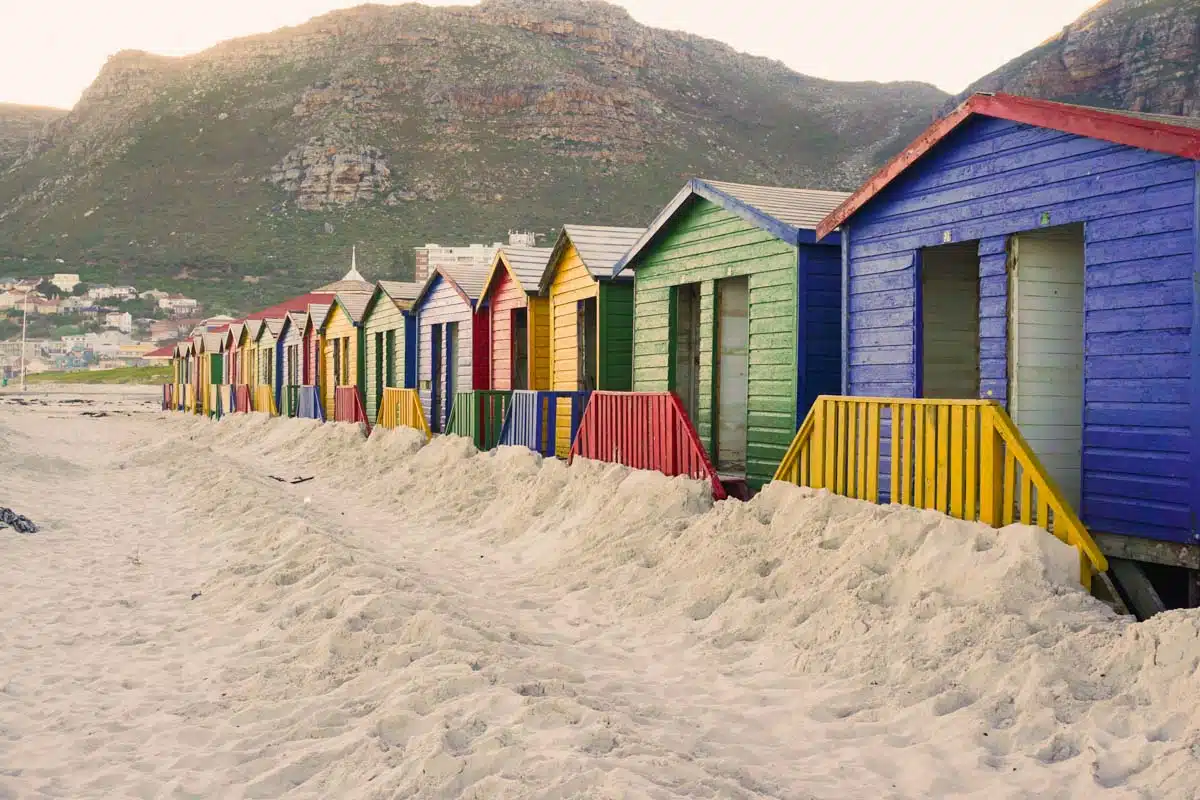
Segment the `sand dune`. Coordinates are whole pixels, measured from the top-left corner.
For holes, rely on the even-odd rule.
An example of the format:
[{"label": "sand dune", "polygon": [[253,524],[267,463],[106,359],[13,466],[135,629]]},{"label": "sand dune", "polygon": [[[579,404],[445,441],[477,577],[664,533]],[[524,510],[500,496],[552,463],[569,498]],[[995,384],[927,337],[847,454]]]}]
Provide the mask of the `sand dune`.
[{"label": "sand dune", "polygon": [[[771,486],[751,503],[712,503],[702,484],[592,462],[568,467],[513,448],[479,455],[461,438],[423,444],[411,431],[378,431],[368,442],[347,426],[239,415],[216,423],[153,412],[154,397],[123,388],[81,407],[64,394],[41,394],[44,405],[17,406],[0,394],[0,502],[34,518],[43,528],[33,537],[0,531],[0,798],[929,798],[1195,798],[1200,784],[1200,612],[1172,612],[1140,625],[1117,616],[1076,588],[1073,551],[1030,527],[996,531],[914,510],[878,507],[791,487]],[[103,419],[79,415],[102,405],[112,413]],[[291,486],[267,476],[315,478]]]}]

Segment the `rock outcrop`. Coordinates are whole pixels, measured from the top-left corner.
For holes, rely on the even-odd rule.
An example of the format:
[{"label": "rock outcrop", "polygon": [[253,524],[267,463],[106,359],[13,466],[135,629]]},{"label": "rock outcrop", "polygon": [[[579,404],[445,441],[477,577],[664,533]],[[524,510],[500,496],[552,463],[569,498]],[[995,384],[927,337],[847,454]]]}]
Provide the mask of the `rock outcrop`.
[{"label": "rock outcrop", "polygon": [[1149,112],[1200,117],[1200,0],[1110,0],[1099,4],[1044,44],[977,81],[967,91],[1000,91],[1064,101]]},{"label": "rock outcrop", "polygon": [[60,109],[4,103],[0,103],[0,171],[8,166],[27,150],[31,145],[42,137],[46,128],[50,123],[63,117],[67,112]]}]

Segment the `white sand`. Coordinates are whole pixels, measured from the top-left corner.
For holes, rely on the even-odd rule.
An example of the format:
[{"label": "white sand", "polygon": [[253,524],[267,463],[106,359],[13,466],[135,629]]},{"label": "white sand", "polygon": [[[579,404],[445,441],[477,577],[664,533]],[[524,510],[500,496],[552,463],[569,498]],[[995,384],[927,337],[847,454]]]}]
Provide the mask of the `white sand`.
[{"label": "white sand", "polygon": [[[422,448],[411,432],[381,432],[366,443],[349,427],[239,416],[218,423],[144,411],[91,420],[53,394],[44,406],[16,407],[0,394],[0,502],[34,518],[44,529],[32,537],[0,529],[0,798],[755,798],[1104,797],[1197,798],[1200,785],[1200,612],[1172,612],[1140,625],[1118,617],[1074,586],[1073,552],[1033,528],[996,531],[912,510],[876,507],[790,487],[774,486],[750,503],[711,503],[702,484],[585,462],[569,469],[515,448],[481,456],[457,438]],[[97,397],[112,410],[149,409],[157,397],[122,388]],[[272,481],[266,475],[318,477],[298,487]]]}]

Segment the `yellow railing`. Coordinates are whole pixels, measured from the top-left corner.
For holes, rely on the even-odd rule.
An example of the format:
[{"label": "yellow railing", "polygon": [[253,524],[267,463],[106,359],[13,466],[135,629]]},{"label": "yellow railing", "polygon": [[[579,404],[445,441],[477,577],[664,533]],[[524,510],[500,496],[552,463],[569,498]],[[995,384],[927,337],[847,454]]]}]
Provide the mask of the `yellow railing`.
[{"label": "yellow railing", "polygon": [[278,416],[278,412],[275,404],[273,391],[271,386],[267,385],[259,385],[254,387],[253,410],[257,412],[263,412],[268,413],[272,416]]},{"label": "yellow railing", "polygon": [[[1090,589],[1092,573],[1107,571],[1107,560],[1003,408],[993,400],[940,400],[822,396],[817,399],[780,464],[774,479],[814,488],[826,488],[837,494],[879,503],[881,468],[886,460],[890,502],[938,511],[963,520],[978,521],[998,528],[1016,522],[1040,526],[1080,551],[1081,583]],[[885,424],[891,428],[886,441],[880,433]]]},{"label": "yellow railing", "polygon": [[376,421],[377,426],[393,429],[401,426],[414,428],[424,433],[427,440],[431,438],[431,431],[425,416],[418,392],[414,389],[385,388]]},{"label": "yellow railing", "polygon": [[191,413],[196,413],[197,409],[196,394],[196,387],[191,384],[184,384],[183,391],[183,402],[185,411]]}]

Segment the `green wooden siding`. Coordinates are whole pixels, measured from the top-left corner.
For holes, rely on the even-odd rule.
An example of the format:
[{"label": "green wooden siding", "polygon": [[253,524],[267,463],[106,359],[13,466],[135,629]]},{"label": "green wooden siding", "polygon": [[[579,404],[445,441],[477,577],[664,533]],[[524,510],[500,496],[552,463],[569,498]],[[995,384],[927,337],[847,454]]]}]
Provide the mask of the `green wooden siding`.
[{"label": "green wooden siding", "polygon": [[600,373],[597,377],[597,388],[604,390],[621,391],[630,391],[632,387],[633,332],[634,297],[632,281],[613,282],[606,281],[599,284],[598,343]]},{"label": "green wooden siding", "polygon": [[716,280],[744,275],[749,277],[750,335],[749,346],[747,432],[747,481],[754,489],[769,482],[795,432],[797,381],[797,249],[708,201],[696,198],[663,232],[659,240],[646,251],[635,269],[634,391],[677,390],[672,360],[676,319],[672,306],[676,296],[671,287],[694,283],[700,286],[700,349],[699,410],[693,424],[711,454],[714,440],[713,409],[715,404],[714,353],[716,330]]},{"label": "green wooden siding", "polygon": [[387,343],[390,337],[394,340],[392,364],[383,363],[384,380],[386,385],[393,387],[401,387],[405,370],[405,318],[403,312],[386,296],[376,297],[364,318],[363,326],[364,340],[365,381],[363,381],[364,409],[370,422],[374,424],[378,409],[377,396],[381,391],[377,384],[376,364],[383,354],[377,354],[376,334],[381,333],[386,354]]}]

